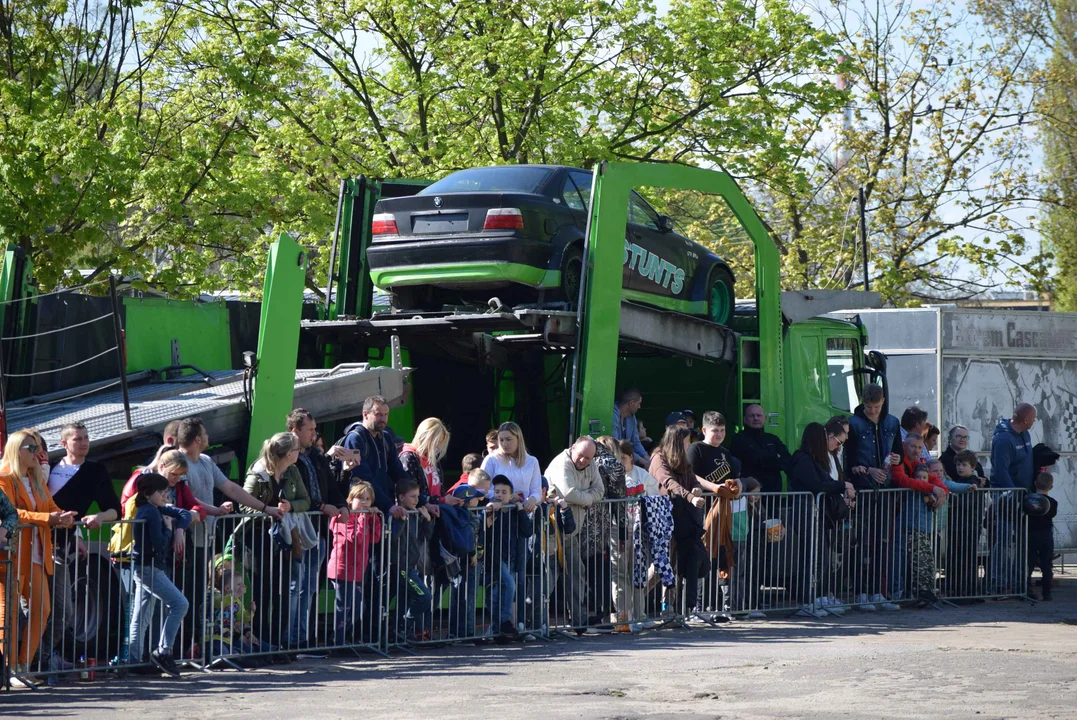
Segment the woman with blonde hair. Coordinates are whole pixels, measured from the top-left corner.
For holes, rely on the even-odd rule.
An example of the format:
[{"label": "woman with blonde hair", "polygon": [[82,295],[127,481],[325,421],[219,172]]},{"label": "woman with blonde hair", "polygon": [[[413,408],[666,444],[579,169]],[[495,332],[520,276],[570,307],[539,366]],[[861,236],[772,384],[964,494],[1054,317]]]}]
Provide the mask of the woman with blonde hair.
[{"label": "woman with blonde hair", "polygon": [[[15,578],[4,578],[5,582],[15,582],[20,596],[27,605],[29,618],[22,636],[14,639],[14,654],[19,665],[25,668],[37,652],[50,611],[51,605],[48,577],[53,571],[53,540],[51,527],[69,528],[74,524],[75,512],[64,512],[54,502],[49,492],[38,456],[42,446],[35,431],[21,430],[12,434],[6,443],[0,468],[0,489],[16,507],[20,524],[29,525],[18,533],[18,555],[14,570]],[[0,618],[7,620],[7,612],[13,609],[4,607],[6,586],[0,586]],[[5,622],[4,627],[15,626]]]},{"label": "woman with blonde hair", "polygon": [[427,418],[420,423],[411,443],[405,443],[399,457],[404,470],[418,483],[420,495],[419,504],[424,506],[437,517],[440,513],[438,503],[453,505],[463,504],[463,501],[444,492],[443,483],[443,474],[440,464],[448,449],[450,432],[439,418]]},{"label": "woman with blonde hair", "polygon": [[539,505],[542,488],[542,473],[536,458],[528,454],[521,427],[513,422],[507,422],[499,426],[497,436],[498,448],[483,461],[482,468],[492,478],[503,474],[512,482],[514,492],[524,498],[525,511],[529,513]]},{"label": "woman with blonde hair", "polygon": [[308,610],[311,601],[309,584],[299,580],[306,577],[306,563],[317,562],[317,554],[309,551],[318,547],[319,538],[311,520],[304,514],[312,509],[309,492],[296,465],[300,452],[299,439],[292,432],[281,432],[264,441],[258,460],[248,470],[244,489],[267,506],[280,508],[285,514],[277,527],[271,527],[271,533],[276,532],[277,541],[290,549],[279,555],[275,552],[265,551],[256,553],[259,557],[258,579],[255,586],[262,592],[257,596],[258,616],[262,626],[257,635],[275,645],[296,647],[307,640]]}]

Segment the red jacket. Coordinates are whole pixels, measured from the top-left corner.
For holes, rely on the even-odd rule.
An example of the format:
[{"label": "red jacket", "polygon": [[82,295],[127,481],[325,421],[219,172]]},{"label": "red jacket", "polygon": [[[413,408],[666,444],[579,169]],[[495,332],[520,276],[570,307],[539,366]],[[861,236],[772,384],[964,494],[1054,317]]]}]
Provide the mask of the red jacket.
[{"label": "red jacket", "polygon": [[382,518],[375,510],[360,512],[352,512],[345,523],[334,517],[330,519],[330,528],[333,538],[333,544],[327,568],[327,578],[334,580],[361,583],[370,561],[374,545],[380,541],[382,533]]},{"label": "red jacket", "polygon": [[920,464],[919,459],[913,464],[903,453],[901,464],[891,467],[891,479],[893,486],[911,489],[926,494],[932,494],[935,487],[942,488],[947,496],[949,492],[939,476],[935,474],[929,474],[929,483],[916,479],[914,471],[916,465]]},{"label": "red jacket", "polygon": [[[174,487],[176,501],[175,506],[198,514],[200,521],[204,521],[207,515],[205,507],[196,499],[184,480],[180,480]],[[126,508],[128,500],[137,493],[137,479],[144,471],[140,469],[134,472],[122,489],[121,498],[121,507]]]}]

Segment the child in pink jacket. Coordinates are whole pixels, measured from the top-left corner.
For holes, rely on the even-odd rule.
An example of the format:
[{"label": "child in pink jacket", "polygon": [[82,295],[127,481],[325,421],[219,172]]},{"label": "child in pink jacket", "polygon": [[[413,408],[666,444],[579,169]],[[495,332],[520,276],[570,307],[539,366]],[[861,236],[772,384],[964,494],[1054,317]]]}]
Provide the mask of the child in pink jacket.
[{"label": "child in pink jacket", "polygon": [[336,630],[336,645],[345,645],[354,632],[357,622],[361,615],[362,595],[362,583],[372,555],[375,543],[380,541],[382,533],[382,521],[379,512],[371,509],[374,499],[374,489],[369,483],[359,482],[350,489],[348,500],[351,512],[346,522],[334,517],[330,521],[333,544],[327,568],[327,576],[332,581],[335,593],[334,619]]}]

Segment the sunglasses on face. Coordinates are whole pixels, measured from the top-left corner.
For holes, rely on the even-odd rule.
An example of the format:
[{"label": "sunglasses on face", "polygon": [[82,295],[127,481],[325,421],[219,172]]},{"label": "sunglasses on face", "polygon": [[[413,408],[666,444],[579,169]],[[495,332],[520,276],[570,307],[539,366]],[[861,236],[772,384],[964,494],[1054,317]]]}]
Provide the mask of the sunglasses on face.
[{"label": "sunglasses on face", "polygon": [[37,452],[41,448],[36,444],[29,444],[22,446],[22,449],[26,450],[32,454]]}]

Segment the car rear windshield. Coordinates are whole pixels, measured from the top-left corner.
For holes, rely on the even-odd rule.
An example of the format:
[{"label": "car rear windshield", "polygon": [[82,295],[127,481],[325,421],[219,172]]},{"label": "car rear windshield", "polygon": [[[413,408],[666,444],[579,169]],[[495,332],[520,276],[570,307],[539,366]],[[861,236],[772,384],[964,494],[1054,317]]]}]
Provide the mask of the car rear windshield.
[{"label": "car rear windshield", "polygon": [[526,167],[489,167],[465,170],[454,173],[428,186],[418,194],[422,195],[471,192],[508,192],[535,193],[552,171],[548,168]]}]

